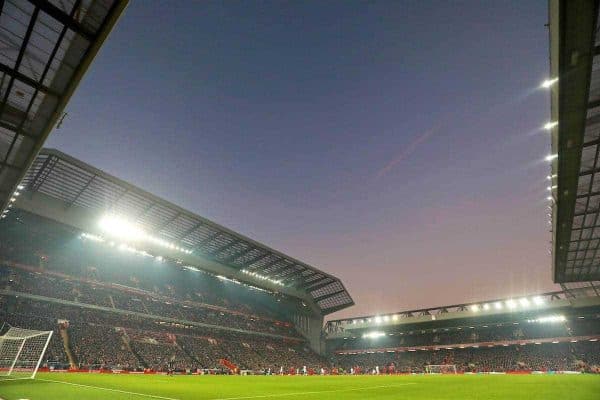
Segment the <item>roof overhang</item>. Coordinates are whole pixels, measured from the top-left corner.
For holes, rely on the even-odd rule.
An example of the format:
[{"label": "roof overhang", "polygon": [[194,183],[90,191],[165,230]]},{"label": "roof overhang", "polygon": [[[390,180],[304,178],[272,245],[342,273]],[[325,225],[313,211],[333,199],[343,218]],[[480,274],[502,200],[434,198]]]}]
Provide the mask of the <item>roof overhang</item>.
[{"label": "roof overhang", "polygon": [[[512,299],[515,303],[514,309],[506,307],[506,302],[511,299],[499,299],[476,303],[460,304],[424,309],[404,311],[393,314],[387,314],[388,318],[383,319],[384,315],[371,315],[330,321],[324,326],[328,339],[339,339],[351,336],[360,337],[363,332],[378,331],[392,332],[408,327],[412,329],[438,328],[464,324],[473,324],[477,322],[494,323],[503,319],[526,318],[534,318],[541,315],[567,314],[581,312],[585,313],[591,310],[595,315],[600,309],[600,295],[586,286],[579,288],[573,288],[567,291],[551,292],[529,297],[537,297],[543,301],[538,305],[529,302],[527,306],[523,306],[519,303],[519,299]],[[495,307],[496,302],[505,304],[501,309]],[[487,309],[481,308],[485,304],[489,305]],[[472,306],[478,306],[474,310]]]},{"label": "roof overhang", "polygon": [[600,93],[600,37],[597,33],[598,13],[598,1],[582,0],[549,0],[550,52],[550,69],[552,78],[558,78],[558,83],[552,86],[551,103],[551,119],[559,123],[552,131],[552,154],[557,156],[552,160],[551,169],[553,232],[553,280],[557,283],[600,280]]},{"label": "roof overhang", "polygon": [[36,0],[5,0],[0,3],[0,110],[0,212],[6,208],[8,201],[44,143],[50,132],[61,116],[66,105],[112,28],[127,5],[128,0],[82,0],[60,1]]},{"label": "roof overhang", "polygon": [[125,216],[146,231],[163,240],[194,251],[190,254],[151,243],[144,243],[145,250],[178,260],[185,264],[262,288],[300,298],[318,314],[325,315],[354,304],[352,299],[339,279],[320,270],[195,214],[56,150],[43,149],[21,183],[23,189],[13,202],[15,207],[90,233],[99,233],[98,221],[106,214]]}]

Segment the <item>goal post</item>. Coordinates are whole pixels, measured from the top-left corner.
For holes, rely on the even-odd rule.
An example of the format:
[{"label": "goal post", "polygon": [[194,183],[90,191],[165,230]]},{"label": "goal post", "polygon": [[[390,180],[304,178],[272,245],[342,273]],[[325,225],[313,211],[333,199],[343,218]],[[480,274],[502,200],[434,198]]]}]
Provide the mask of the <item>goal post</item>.
[{"label": "goal post", "polygon": [[442,364],[440,365],[425,365],[425,373],[428,374],[457,374],[456,364]]},{"label": "goal post", "polygon": [[49,344],[53,332],[25,329],[10,326],[6,333],[0,336],[0,379],[19,379],[34,378],[41,364],[43,356]]}]

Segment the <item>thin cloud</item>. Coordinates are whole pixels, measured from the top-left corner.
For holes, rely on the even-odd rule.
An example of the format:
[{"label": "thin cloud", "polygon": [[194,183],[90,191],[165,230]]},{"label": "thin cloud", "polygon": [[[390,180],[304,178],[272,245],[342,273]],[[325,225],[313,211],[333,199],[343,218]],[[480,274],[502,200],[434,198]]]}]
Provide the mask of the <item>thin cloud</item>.
[{"label": "thin cloud", "polygon": [[377,178],[381,178],[394,168],[397,165],[412,154],[417,148],[436,132],[440,129],[440,125],[438,124],[425,131],[421,133],[405,148],[395,157],[387,163],[388,164],[377,172]]}]

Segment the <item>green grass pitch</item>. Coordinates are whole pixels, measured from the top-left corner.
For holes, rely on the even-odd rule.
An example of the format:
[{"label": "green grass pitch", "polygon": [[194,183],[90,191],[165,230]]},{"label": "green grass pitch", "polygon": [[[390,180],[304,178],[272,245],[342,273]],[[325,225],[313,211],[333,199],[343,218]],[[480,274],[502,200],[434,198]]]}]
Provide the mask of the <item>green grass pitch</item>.
[{"label": "green grass pitch", "polygon": [[445,399],[471,399],[584,400],[600,400],[600,376],[586,375],[493,375],[357,376],[191,376],[134,375],[42,373],[34,380],[0,380],[0,398],[7,400],[18,400],[22,399],[37,400],[57,399],[64,400],[124,399],[203,400],[285,399],[319,400],[334,399],[424,399],[430,400]]}]

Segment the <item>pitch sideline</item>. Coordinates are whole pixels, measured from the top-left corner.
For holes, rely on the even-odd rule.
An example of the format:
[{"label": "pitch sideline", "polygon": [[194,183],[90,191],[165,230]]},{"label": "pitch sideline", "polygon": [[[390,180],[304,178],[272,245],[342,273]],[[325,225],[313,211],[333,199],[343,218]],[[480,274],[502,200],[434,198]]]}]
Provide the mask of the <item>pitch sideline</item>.
[{"label": "pitch sideline", "polygon": [[103,390],[121,393],[134,395],[144,397],[166,400],[179,400],[179,399],[168,397],[161,396],[142,393],[127,391],[122,390],[90,385],[81,384],[69,382],[54,380],[44,379],[40,378],[36,378],[36,380],[53,383],[58,383],[75,386]]},{"label": "pitch sideline", "polygon": [[250,399],[269,398],[273,398],[293,396],[297,396],[311,394],[330,393],[345,392],[367,390],[382,388],[387,388],[418,384],[415,382],[409,382],[411,383],[406,383],[391,385],[385,385],[373,386],[357,388],[315,391],[296,392],[290,393],[247,396],[236,397],[216,398],[208,399],[211,400],[237,400]]}]

